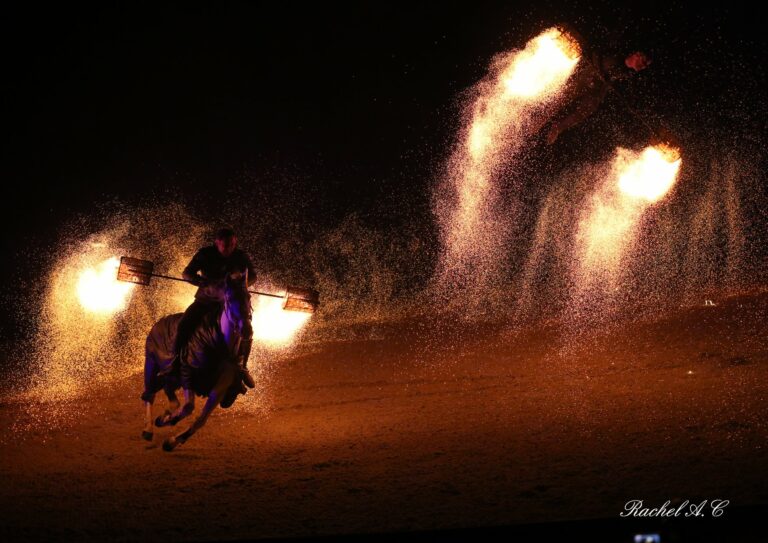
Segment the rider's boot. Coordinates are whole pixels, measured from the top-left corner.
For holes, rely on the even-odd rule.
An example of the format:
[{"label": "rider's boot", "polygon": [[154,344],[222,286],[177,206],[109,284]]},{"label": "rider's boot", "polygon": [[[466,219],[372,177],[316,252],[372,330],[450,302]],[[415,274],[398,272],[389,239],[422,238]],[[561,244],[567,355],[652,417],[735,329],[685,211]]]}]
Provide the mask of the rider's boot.
[{"label": "rider's boot", "polygon": [[241,360],[240,361],[242,382],[249,388],[255,388],[255,382],[247,368],[248,360],[252,344],[252,338],[243,340]]},{"label": "rider's boot", "polygon": [[255,386],[255,382],[252,376],[247,368],[247,359],[244,359],[241,363],[241,377],[243,382],[248,388],[253,389]]}]

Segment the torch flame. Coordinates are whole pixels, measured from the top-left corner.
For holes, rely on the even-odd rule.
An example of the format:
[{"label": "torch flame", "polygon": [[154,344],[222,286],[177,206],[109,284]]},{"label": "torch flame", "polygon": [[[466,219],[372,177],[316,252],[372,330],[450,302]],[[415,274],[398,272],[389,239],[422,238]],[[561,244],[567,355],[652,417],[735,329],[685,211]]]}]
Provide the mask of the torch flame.
[{"label": "torch flame", "polygon": [[571,73],[578,62],[581,54],[579,45],[570,35],[558,28],[551,28],[534,38],[502,75],[502,80],[508,95],[526,99],[538,99],[542,93],[550,91],[553,87],[561,84]]},{"label": "torch flame", "polygon": [[118,282],[116,278],[119,261],[115,256],[102,262],[95,267],[87,268],[80,272],[76,287],[77,296],[81,306],[89,312],[105,315],[110,315],[124,309],[134,286],[132,283]]},{"label": "torch flame", "polygon": [[681,163],[680,156],[678,150],[664,145],[659,145],[646,148],[638,159],[625,162],[619,175],[618,186],[621,192],[628,196],[644,199],[649,202],[654,202],[660,199],[669,191],[677,176]]},{"label": "torch flame", "polygon": [[506,125],[520,116],[525,105],[519,102],[537,102],[561,88],[573,71],[580,58],[578,44],[566,33],[556,28],[552,28],[545,31],[530,41],[523,50],[510,56],[510,61],[497,77],[495,83],[488,94],[479,98],[475,105],[475,111],[468,133],[467,144],[471,157],[477,162],[484,161],[488,152],[492,152],[499,145],[496,141],[506,129]]},{"label": "torch flame", "polygon": [[278,348],[287,346],[291,344],[300,330],[304,327],[311,317],[310,313],[295,311],[287,311],[283,309],[284,299],[259,296],[256,301],[256,305],[252,318],[252,325],[255,339],[259,340],[269,347]]}]

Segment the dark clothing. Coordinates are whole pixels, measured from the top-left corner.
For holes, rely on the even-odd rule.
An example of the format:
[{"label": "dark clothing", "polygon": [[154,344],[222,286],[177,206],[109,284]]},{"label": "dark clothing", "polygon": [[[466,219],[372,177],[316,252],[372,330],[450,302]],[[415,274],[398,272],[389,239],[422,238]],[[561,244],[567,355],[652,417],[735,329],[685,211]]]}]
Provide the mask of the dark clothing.
[{"label": "dark clothing", "polygon": [[147,337],[145,355],[144,390],[141,396],[143,401],[152,402],[157,392],[161,390],[174,391],[180,387],[191,390],[197,394],[207,396],[215,385],[223,364],[236,364],[237,360],[230,355],[218,324],[219,311],[212,311],[204,314],[190,336],[189,347],[183,352],[180,367],[173,371],[168,371],[174,360],[172,350],[174,339],[177,335],[182,314],[169,315],[159,320],[153,327]]},{"label": "dark clothing", "polygon": [[179,384],[179,373],[172,371],[174,341],[182,315],[180,313],[167,316],[159,320],[152,328],[146,339],[145,352],[144,390],[141,397],[142,401],[153,402],[156,393],[164,388],[171,390],[178,388]]},{"label": "dark clothing", "polygon": [[256,279],[255,269],[249,257],[241,250],[236,248],[228,257],[223,256],[214,244],[203,248],[198,251],[183,271],[183,277],[188,280],[200,285],[195,295],[195,300],[187,309],[178,327],[174,352],[178,353],[186,346],[193,334],[207,314],[217,312],[222,306],[224,302],[223,293],[223,282],[227,274],[235,272],[243,273],[247,271],[248,275],[248,286],[252,285]]},{"label": "dark clothing", "polygon": [[627,67],[618,56],[593,53],[586,58],[584,64],[575,75],[573,82],[567,89],[564,102],[566,106],[566,115],[553,122],[548,135],[548,143],[554,142],[561,133],[579,124],[596,112],[615,83],[631,78],[633,71]]},{"label": "dark clothing", "polygon": [[[179,382],[184,389],[194,389],[200,393],[192,378],[195,371],[205,369],[208,360],[229,358],[228,351],[221,332],[218,320],[223,309],[221,303],[196,300],[187,309],[184,314],[177,314],[166,317],[157,323],[147,339],[146,364],[152,364],[151,370],[145,369],[145,390],[153,395],[166,382]],[[247,367],[247,361],[251,348],[253,333],[250,321],[245,321],[243,328],[239,351],[234,359],[243,368]],[[208,383],[214,377],[204,372],[204,382]],[[180,353],[178,358],[174,358],[174,352]]]},{"label": "dark clothing", "polygon": [[605,55],[597,53],[592,53],[590,57],[590,67],[594,74],[596,76],[604,82],[613,83],[631,78],[634,72],[631,68],[627,67],[623,58],[614,54]]},{"label": "dark clothing", "polygon": [[218,314],[218,310],[222,307],[222,303],[216,301],[196,299],[185,311],[181,320],[178,325],[175,343],[176,347],[175,352],[179,352],[184,347],[188,344],[190,339],[207,314],[212,313]]},{"label": "dark clothing", "polygon": [[197,325],[193,328],[189,337],[187,348],[181,359],[180,374],[182,388],[194,390],[197,394],[206,395],[216,382],[218,366],[222,363],[235,363],[236,359],[230,359],[228,349],[221,332],[218,320],[220,314],[220,310],[210,310],[212,306],[197,300],[190,306],[190,310],[197,305],[198,309],[193,309],[192,316],[199,319]]},{"label": "dark clothing", "polygon": [[613,84],[630,78],[633,71],[624,65],[623,61],[616,56],[593,53],[577,73],[569,92],[572,96],[572,100],[578,104],[585,102],[590,103],[594,102],[596,110],[611,88]]},{"label": "dark clothing", "polygon": [[221,287],[216,284],[223,281],[228,273],[238,272],[243,273],[247,270],[248,276],[248,286],[252,285],[256,279],[255,269],[249,257],[241,249],[235,249],[230,256],[224,257],[215,246],[209,246],[201,249],[197,252],[183,272],[183,278],[195,282],[200,282],[201,276],[204,282],[198,289],[195,295],[196,300],[200,300],[216,302],[223,302]]},{"label": "dark clothing", "polygon": [[[215,378],[207,373],[211,369],[210,360],[223,360],[236,363],[241,367],[245,368],[250,351],[253,334],[250,321],[244,322],[238,353],[234,353],[234,357],[230,361],[230,355],[218,320],[223,309],[221,304],[199,300],[195,300],[186,311],[182,320],[179,324],[177,334],[186,334],[178,345],[186,345],[187,349],[181,354],[180,374],[182,387],[186,389],[194,389],[199,394],[204,394],[193,381],[192,376],[197,372],[198,379],[202,374],[204,383],[208,383]],[[184,328],[188,322],[190,328]]]}]

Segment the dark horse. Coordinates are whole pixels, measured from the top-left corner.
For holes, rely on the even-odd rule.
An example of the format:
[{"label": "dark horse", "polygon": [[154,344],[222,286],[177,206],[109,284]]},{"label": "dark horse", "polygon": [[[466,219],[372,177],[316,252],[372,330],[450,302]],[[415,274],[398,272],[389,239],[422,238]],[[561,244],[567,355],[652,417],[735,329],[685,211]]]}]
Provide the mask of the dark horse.
[{"label": "dark horse", "polygon": [[[182,313],[165,316],[153,326],[146,340],[143,401],[146,413],[146,422],[142,437],[147,440],[153,440],[152,404],[156,393],[163,389],[170,403],[168,410],[153,422],[160,427],[176,424],[194,411],[195,394],[208,398],[200,414],[186,431],[167,438],[163,444],[163,449],[168,451],[185,442],[204,425],[211,412],[221,403],[223,407],[229,407],[239,393],[244,393],[239,357],[244,324],[251,320],[251,307],[246,275],[236,273],[227,276],[223,286],[224,302],[222,308],[206,315],[190,339],[188,349],[183,352],[181,363],[181,375],[177,372],[168,372],[172,362],[171,354]],[[175,393],[183,384],[184,406],[180,405]]]}]

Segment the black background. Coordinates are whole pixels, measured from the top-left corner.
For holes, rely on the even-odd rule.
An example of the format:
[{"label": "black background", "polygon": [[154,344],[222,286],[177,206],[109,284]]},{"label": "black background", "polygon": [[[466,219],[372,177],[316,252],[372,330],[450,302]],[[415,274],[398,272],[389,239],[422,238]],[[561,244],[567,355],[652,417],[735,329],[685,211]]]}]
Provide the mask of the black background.
[{"label": "black background", "polygon": [[[257,178],[269,202],[288,196],[314,198],[309,221],[330,228],[353,211],[380,227],[393,228],[415,213],[429,222],[429,191],[456,132],[462,92],[483,76],[494,53],[519,47],[549,25],[565,20],[578,28],[592,47],[649,50],[655,60],[635,95],[636,105],[675,128],[683,140],[704,139],[762,150],[765,127],[765,31],[754,10],[734,4],[711,8],[699,3],[540,2],[397,4],[330,4],[231,2],[176,4],[103,2],[93,6],[32,4],[3,13],[4,133],[2,235],[3,281],[15,281],[19,274],[45,273],[30,269],[29,253],[45,248],[68,220],[114,201],[129,205],[150,192],[214,207],[226,188]],[[564,148],[560,161],[577,160],[579,155]]]}]

